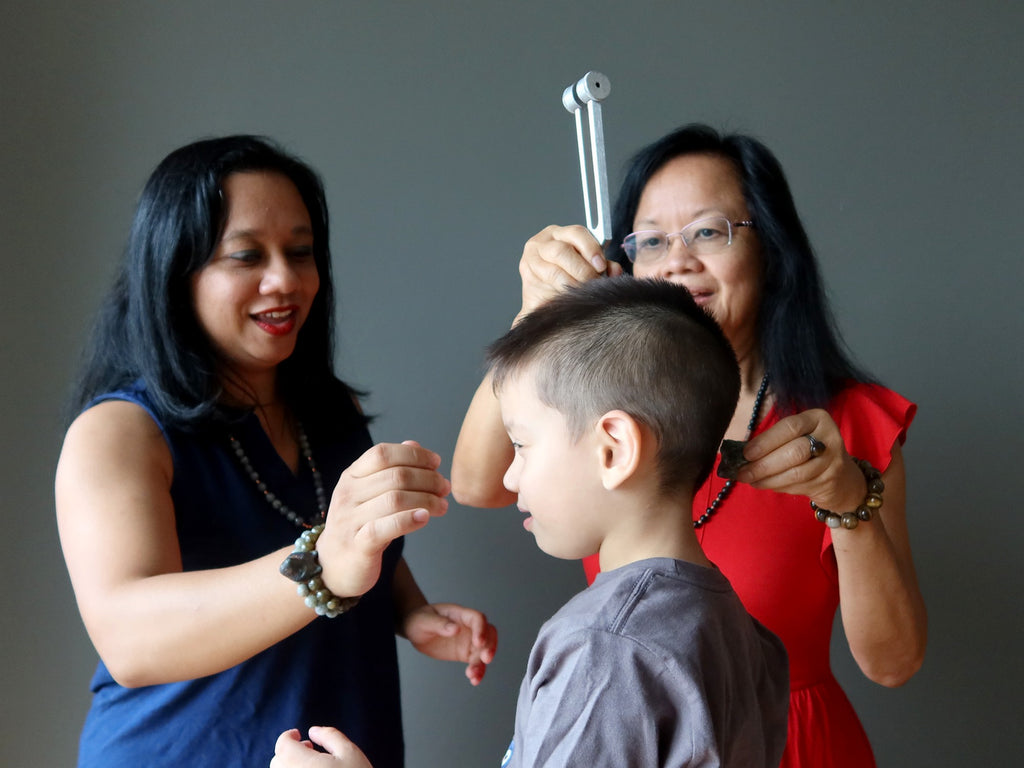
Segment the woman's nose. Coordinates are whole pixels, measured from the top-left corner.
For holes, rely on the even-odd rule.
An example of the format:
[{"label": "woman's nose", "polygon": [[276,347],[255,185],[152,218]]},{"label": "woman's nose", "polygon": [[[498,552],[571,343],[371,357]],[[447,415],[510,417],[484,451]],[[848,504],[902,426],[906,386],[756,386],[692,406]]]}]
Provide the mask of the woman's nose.
[{"label": "woman's nose", "polygon": [[669,238],[667,251],[662,261],[662,268],[666,274],[675,274],[696,271],[701,268],[701,261],[692,255],[681,235],[677,234]]},{"label": "woman's nose", "polygon": [[298,276],[294,266],[284,254],[272,255],[264,272],[261,283],[261,291],[265,293],[277,292],[282,293],[288,293],[295,289],[298,282]]}]

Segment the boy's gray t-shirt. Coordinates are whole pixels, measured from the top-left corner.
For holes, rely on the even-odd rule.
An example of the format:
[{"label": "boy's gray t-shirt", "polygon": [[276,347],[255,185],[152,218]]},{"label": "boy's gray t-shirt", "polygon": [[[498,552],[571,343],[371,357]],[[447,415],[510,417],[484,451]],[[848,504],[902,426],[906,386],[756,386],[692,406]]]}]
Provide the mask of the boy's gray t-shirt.
[{"label": "boy's gray t-shirt", "polygon": [[604,768],[704,766],[778,766],[786,739],[788,696],[788,660],[782,642],[747,613],[726,578],[717,570],[666,557],[636,562],[598,576],[592,586],[577,595],[543,625],[532,650],[518,699],[514,737],[502,765],[508,768]]}]

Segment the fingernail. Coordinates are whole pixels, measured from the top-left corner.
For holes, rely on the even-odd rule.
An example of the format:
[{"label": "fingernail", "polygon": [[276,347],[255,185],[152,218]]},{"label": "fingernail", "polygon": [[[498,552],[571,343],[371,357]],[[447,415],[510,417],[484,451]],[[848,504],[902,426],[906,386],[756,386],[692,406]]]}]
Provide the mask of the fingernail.
[{"label": "fingernail", "polygon": [[430,515],[427,509],[420,509],[414,510],[412,514],[414,521],[419,522],[424,522],[429,520]]},{"label": "fingernail", "polygon": [[591,257],[591,262],[595,269],[599,272],[604,272],[607,266],[606,260],[600,255],[595,255]]}]

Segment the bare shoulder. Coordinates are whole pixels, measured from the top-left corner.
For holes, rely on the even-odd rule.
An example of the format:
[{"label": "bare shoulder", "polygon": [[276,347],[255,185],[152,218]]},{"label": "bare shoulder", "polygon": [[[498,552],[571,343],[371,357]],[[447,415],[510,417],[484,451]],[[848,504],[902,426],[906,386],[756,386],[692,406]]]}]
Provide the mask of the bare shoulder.
[{"label": "bare shoulder", "polygon": [[169,487],[174,472],[170,450],[161,429],[145,409],[135,403],[119,400],[111,400],[96,405],[81,413],[73,422],[66,433],[57,468],[57,484],[59,493],[62,479],[73,480],[76,486],[103,484],[107,482],[124,482],[127,478],[146,479]]},{"label": "bare shoulder", "polygon": [[173,464],[169,447],[158,425],[143,407],[126,401],[109,401],[97,405],[80,414],[68,429],[56,471],[55,496],[58,530],[68,569],[85,618],[93,601],[101,601],[114,585],[142,576],[181,571],[171,487]]}]

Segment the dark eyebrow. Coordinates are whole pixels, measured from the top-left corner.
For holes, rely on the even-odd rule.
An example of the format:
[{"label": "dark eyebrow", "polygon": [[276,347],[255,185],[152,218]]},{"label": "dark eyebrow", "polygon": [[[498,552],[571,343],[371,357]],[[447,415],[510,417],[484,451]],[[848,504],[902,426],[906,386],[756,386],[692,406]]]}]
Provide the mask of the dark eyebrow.
[{"label": "dark eyebrow", "polygon": [[[261,230],[255,229],[242,229],[238,230],[233,230],[226,232],[220,240],[225,241],[237,239],[251,238],[256,239],[259,235]],[[293,228],[291,234],[294,235],[313,235],[312,227],[304,225],[300,225]]]}]

